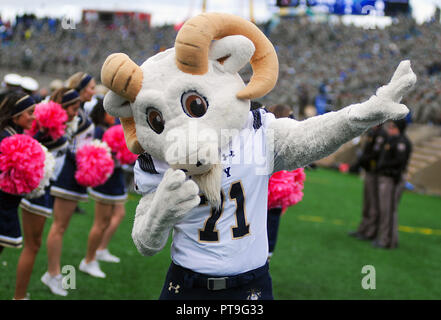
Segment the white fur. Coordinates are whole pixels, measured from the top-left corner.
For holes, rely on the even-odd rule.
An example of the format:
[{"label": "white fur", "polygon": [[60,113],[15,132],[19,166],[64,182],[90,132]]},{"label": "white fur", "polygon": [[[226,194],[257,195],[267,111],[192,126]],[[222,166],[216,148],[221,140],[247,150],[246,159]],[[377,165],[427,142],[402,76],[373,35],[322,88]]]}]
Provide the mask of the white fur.
[{"label": "white fur", "polygon": [[[123,117],[134,116],[137,135],[140,145],[156,159],[167,161],[167,152],[177,142],[170,139],[175,132],[177,137],[185,137],[191,129],[197,138],[208,132],[214,132],[216,137],[221,137],[221,129],[241,129],[247,120],[249,109],[249,101],[236,99],[236,93],[245,87],[244,82],[236,72],[247,63],[254,52],[254,45],[247,39],[241,36],[232,36],[213,43],[207,73],[203,75],[193,75],[182,72],[176,67],[174,47],[147,59],[140,67],[143,73],[142,87],[134,102],[130,104],[131,113],[127,107],[121,107],[125,100],[112,93],[107,94],[104,101],[105,110],[115,116]],[[146,255],[154,254],[164,246],[170,230],[176,221],[193,208],[199,204],[198,188],[195,182],[190,180],[184,182],[185,174],[180,170],[169,170],[154,195],[147,195],[143,197],[138,206],[132,234],[133,239],[140,252]],[[201,141],[195,149],[196,159],[204,163],[204,166],[196,168],[195,163],[182,167],[194,173],[192,177],[206,194],[212,204],[219,206],[221,170],[217,157],[204,155],[214,141]],[[201,118],[190,118],[184,111],[181,105],[182,94],[193,89],[206,98],[208,102],[208,111]],[[165,122],[164,131],[160,134],[155,133],[149,126],[146,120],[146,109],[152,106],[160,111]],[[229,56],[222,66],[216,59],[225,56]],[[221,139],[215,142],[219,151],[223,146]],[[170,187],[180,184],[175,188]]]},{"label": "white fur", "polygon": [[[168,161],[167,152],[173,145],[173,133],[178,137],[188,135],[191,130],[197,138],[207,130],[213,130],[220,141],[221,130],[234,129],[239,133],[247,121],[250,101],[237,99],[235,94],[246,86],[237,72],[250,58],[255,49],[248,40],[238,36],[223,38],[212,45],[207,73],[203,75],[192,75],[180,71],[175,64],[175,53],[173,48],[155,56],[142,63],[143,81],[141,90],[130,107],[121,107],[125,100],[112,93],[107,94],[104,102],[106,110],[113,115],[124,117],[132,115],[135,121],[138,140],[143,149],[159,160]],[[364,103],[352,105],[342,110],[316,117],[300,122],[290,119],[279,119],[272,122],[267,129],[274,131],[275,170],[297,168],[330,154],[345,142],[360,134],[366,129],[389,119],[396,119],[404,117],[408,111],[404,105],[399,104],[402,96],[412,87],[416,80],[408,62],[402,62],[388,85],[380,88],[374,96]],[[192,176],[195,181],[187,180],[184,171],[169,169],[166,173],[155,194],[145,195],[141,200],[137,208],[132,234],[133,239],[139,251],[145,255],[152,255],[163,248],[172,227],[200,202],[197,183],[202,190],[207,193],[210,201],[215,204],[220,202],[217,195],[220,188],[219,167],[210,171],[215,164],[213,158],[200,158],[203,150],[212,142],[204,142],[193,151],[197,160],[203,160],[203,167],[199,166],[198,172],[192,163],[185,168],[198,174]],[[206,114],[199,118],[190,118],[181,108],[181,95],[190,90],[195,90],[207,99],[209,105]],[[157,135],[146,122],[146,109],[152,106],[161,112],[165,123],[163,132]],[[222,66],[217,59],[225,56],[229,56]],[[224,146],[218,140],[218,150]],[[185,159],[192,155],[187,152]],[[177,170],[179,165],[172,165]]]},{"label": "white fur", "polygon": [[239,72],[241,68],[245,67],[245,64],[249,62],[255,50],[254,44],[247,38],[243,36],[239,35],[233,36],[228,36],[219,40],[214,42],[210,48],[209,59],[213,60],[213,61],[224,57],[228,57],[222,65],[219,65],[216,67],[221,68],[225,71],[233,74]]},{"label": "white fur", "polygon": [[416,81],[416,77],[411,69],[409,61],[403,61],[397,69],[390,83],[377,90],[377,94],[373,96],[366,102],[349,106],[337,112],[332,112],[311,118],[301,122],[289,119],[280,119],[273,121],[268,128],[274,130],[275,140],[275,171],[286,169],[293,169],[301,167],[330,154],[336,150],[339,146],[364,132],[368,128],[384,122],[389,119],[399,119],[405,117],[408,112],[407,107],[399,103],[403,95],[411,89]]},{"label": "white fur", "polygon": [[[246,86],[238,75],[220,71],[212,66],[220,63],[211,60],[208,73],[201,75],[186,74],[179,70],[175,64],[175,58],[174,54],[164,55],[162,59],[147,60],[141,67],[144,73],[143,87],[132,106],[133,115],[135,120],[138,139],[142,147],[157,159],[165,159],[166,152],[174,142],[165,138],[173,136],[173,132],[178,132],[178,135],[182,136],[181,132],[189,132],[190,127],[196,128],[195,136],[200,136],[204,130],[212,130],[220,136],[220,129],[239,128],[245,122],[249,109],[249,102],[236,99],[235,94]],[[190,90],[195,90],[206,98],[208,102],[208,109],[205,115],[200,118],[191,118],[185,114],[181,106],[181,98],[183,93]],[[165,121],[164,131],[159,135],[152,131],[146,121],[146,109],[153,106],[158,109],[162,114]],[[220,121],[220,119],[230,119],[227,121]]]},{"label": "white fur", "polygon": [[171,228],[191,210],[200,204],[199,189],[196,183],[191,180],[187,180],[183,171],[179,170],[168,169],[165,174],[155,193],[146,195],[142,197],[137,207],[135,219],[132,231],[132,238],[139,252],[145,255],[152,255],[161,250],[165,245]]},{"label": "white fur", "polygon": [[107,112],[112,115],[116,117],[132,117],[132,110],[127,100],[126,100],[122,97],[111,91],[109,91],[105,96],[103,102],[103,104]]}]

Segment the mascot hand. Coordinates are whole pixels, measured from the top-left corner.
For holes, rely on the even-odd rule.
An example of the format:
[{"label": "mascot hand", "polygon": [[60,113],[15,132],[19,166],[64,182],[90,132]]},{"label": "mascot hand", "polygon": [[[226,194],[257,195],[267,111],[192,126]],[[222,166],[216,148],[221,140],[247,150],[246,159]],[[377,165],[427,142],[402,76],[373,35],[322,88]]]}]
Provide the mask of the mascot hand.
[{"label": "mascot hand", "polygon": [[165,225],[172,226],[182,218],[187,213],[195,207],[199,205],[200,201],[199,193],[199,189],[196,183],[192,180],[186,180],[186,174],[181,170],[168,169],[159,185],[154,197],[152,206],[153,214],[157,215],[158,222]]},{"label": "mascot hand", "polygon": [[376,95],[372,96],[369,100],[363,103],[351,106],[351,110],[349,112],[349,117],[351,121],[358,122],[362,125],[365,124],[374,125],[382,123],[390,119],[397,120],[405,117],[409,111],[405,105],[400,103],[404,95],[411,90],[416,82],[416,76],[411,68],[410,61],[406,60],[407,61],[402,61],[396,70],[389,84],[381,87],[377,90]]},{"label": "mascot hand", "polygon": [[168,169],[165,174],[155,193],[144,195],[137,206],[135,219],[132,231],[132,238],[139,252],[146,256],[151,256],[160,251],[166,245],[169,233],[172,227],[192,209],[200,204],[199,189],[195,182],[191,180],[185,180],[186,176],[182,170],[178,170]]}]

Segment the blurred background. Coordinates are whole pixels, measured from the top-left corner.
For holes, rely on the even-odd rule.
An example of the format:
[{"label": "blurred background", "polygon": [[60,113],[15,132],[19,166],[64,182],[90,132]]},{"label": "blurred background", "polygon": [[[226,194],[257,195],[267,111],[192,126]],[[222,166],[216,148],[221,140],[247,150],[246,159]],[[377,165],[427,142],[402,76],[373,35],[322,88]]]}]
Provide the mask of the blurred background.
[{"label": "blurred background", "polygon": [[[441,31],[440,16],[441,0],[272,0],[233,0],[223,1],[209,0],[115,1],[95,1],[93,5],[84,0],[75,1],[27,0],[13,2],[0,0],[0,78],[11,72],[33,77],[38,83],[35,91],[44,96],[78,70],[84,70],[98,79],[103,61],[110,54],[117,51],[127,53],[136,63],[141,64],[149,57],[174,45],[174,40],[178,30],[187,19],[204,11],[228,12],[249,19],[257,24],[273,43],[277,51],[280,63],[279,80],[274,90],[258,101],[264,105],[287,104],[298,119],[339,109],[348,105],[365,100],[381,85],[388,80],[399,62],[409,58],[418,77],[417,89],[403,101],[411,110],[408,133],[415,147],[409,168],[409,181],[420,191],[441,194],[441,102]],[[321,165],[338,167],[342,163],[355,163],[361,140],[357,140],[343,146],[336,154],[320,162]],[[251,75],[251,69],[248,65],[240,74],[246,82]]]},{"label": "blurred background", "polygon": [[[21,86],[37,99],[42,99],[61,86],[68,77],[81,70],[93,75],[99,84],[101,67],[108,54],[123,51],[139,64],[157,53],[172,47],[177,33],[186,20],[202,12],[226,12],[241,16],[254,22],[274,44],[280,62],[279,79],[274,91],[256,101],[267,107],[282,104],[290,108],[294,117],[299,120],[339,109],[368,99],[379,86],[387,83],[401,60],[410,59],[418,80],[414,89],[403,101],[410,109],[407,132],[413,147],[406,175],[406,191],[400,205],[400,249],[393,252],[377,251],[364,242],[349,241],[347,231],[355,228],[360,218],[362,202],[362,171],[357,164],[364,144],[363,136],[347,143],[330,156],[317,162],[318,169],[308,171],[305,186],[305,199],[298,205],[289,209],[280,230],[280,239],[275,257],[270,261],[276,299],[441,299],[441,290],[438,282],[441,277],[441,97],[441,0],[160,0],[128,1],[102,0],[89,1],[43,0],[0,1],[0,80],[4,89],[9,85]],[[137,253],[130,236],[134,211],[140,197],[131,193],[127,206],[128,215],[117,234],[113,249],[127,262],[119,266],[105,265],[113,280],[104,283],[79,274],[79,289],[72,293],[72,299],[154,299],[158,297],[170,257],[169,246],[157,256],[147,259]],[[93,202],[81,206],[88,214],[76,216],[65,242],[72,244],[63,256],[65,263],[77,263],[83,253],[93,213]],[[9,299],[15,284],[14,274],[18,252],[8,250],[0,260],[0,299]],[[360,289],[360,269],[365,264],[373,264],[378,270],[378,290],[368,291]],[[38,276],[33,276],[30,286],[36,299],[55,299],[41,283]],[[47,262],[44,245],[38,257],[36,274],[43,275]],[[249,64],[240,73],[246,83],[252,74]],[[10,84],[17,80],[11,73],[27,78],[27,82]],[[97,85],[97,98],[105,93],[105,89]]]}]

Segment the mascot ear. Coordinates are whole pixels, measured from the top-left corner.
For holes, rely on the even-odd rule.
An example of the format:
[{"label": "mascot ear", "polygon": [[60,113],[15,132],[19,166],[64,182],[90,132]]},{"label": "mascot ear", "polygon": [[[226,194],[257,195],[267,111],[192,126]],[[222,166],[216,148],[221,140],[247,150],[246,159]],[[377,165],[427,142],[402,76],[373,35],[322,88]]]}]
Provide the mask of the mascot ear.
[{"label": "mascot ear", "polygon": [[132,112],[129,101],[117,94],[112,91],[110,91],[105,95],[103,103],[105,111],[113,116],[123,118],[132,117]]},{"label": "mascot ear", "polygon": [[142,153],[144,151],[137,138],[136,131],[136,127],[131,108],[130,103],[135,101],[138,94],[142,87],[143,75],[141,68],[137,65],[126,55],[122,53],[115,53],[108,56],[102,67],[101,74],[102,83],[111,90],[106,95],[103,102],[104,107],[107,112],[112,115],[120,118],[121,122],[123,128],[127,146],[130,151],[136,154]]},{"label": "mascot ear", "polygon": [[209,60],[217,60],[223,65],[226,72],[232,73],[236,73],[248,63],[253,55],[255,51],[255,47],[252,41],[244,36],[238,35],[228,36],[221,39],[213,42],[210,47],[209,54]]}]

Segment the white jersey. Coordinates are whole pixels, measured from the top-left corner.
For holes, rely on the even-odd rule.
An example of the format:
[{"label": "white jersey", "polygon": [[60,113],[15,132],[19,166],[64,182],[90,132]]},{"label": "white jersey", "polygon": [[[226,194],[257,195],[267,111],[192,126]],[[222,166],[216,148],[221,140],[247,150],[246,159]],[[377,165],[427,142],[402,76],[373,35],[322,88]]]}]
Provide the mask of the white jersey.
[{"label": "white jersey", "polygon": [[[249,113],[249,120],[244,128],[221,153],[221,159],[223,167],[222,182],[222,197],[223,201],[221,210],[211,209],[204,196],[201,196],[201,204],[188,213],[185,218],[175,225],[173,231],[173,240],[171,252],[172,259],[176,264],[200,273],[218,276],[226,276],[238,274],[263,266],[266,262],[268,254],[267,225],[267,212],[268,182],[272,169],[266,159],[266,152],[267,126],[275,117],[270,113],[266,113],[262,108]],[[154,192],[168,166],[167,164],[155,160],[149,156],[136,162],[134,170],[136,189],[141,194]]]},{"label": "white jersey", "polygon": [[71,142],[69,145],[69,149],[72,154],[74,154],[83,146],[89,144],[93,141],[94,135],[94,131],[95,127],[91,120],[89,119],[84,110],[80,108],[78,116],[78,126],[76,131],[71,138]]},{"label": "white jersey", "polygon": [[62,141],[56,145],[58,146],[51,149],[50,150],[50,151],[54,157],[55,161],[55,166],[54,171],[52,175],[51,180],[56,181],[58,177],[62,170],[64,163],[69,144],[67,140],[68,139],[61,139]]},{"label": "white jersey", "polygon": [[55,161],[54,170],[50,180],[56,181],[58,176],[62,169],[66,155],[69,145],[68,137],[62,136],[56,140],[52,140],[52,138],[43,134],[39,132],[35,137],[42,145],[44,145],[53,156]]}]

